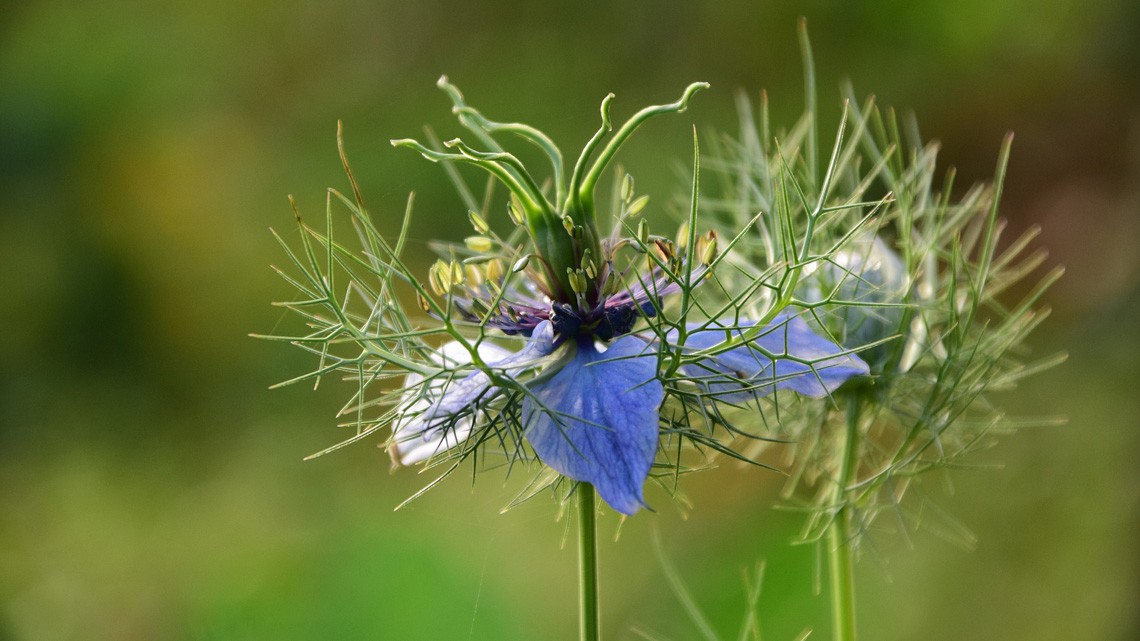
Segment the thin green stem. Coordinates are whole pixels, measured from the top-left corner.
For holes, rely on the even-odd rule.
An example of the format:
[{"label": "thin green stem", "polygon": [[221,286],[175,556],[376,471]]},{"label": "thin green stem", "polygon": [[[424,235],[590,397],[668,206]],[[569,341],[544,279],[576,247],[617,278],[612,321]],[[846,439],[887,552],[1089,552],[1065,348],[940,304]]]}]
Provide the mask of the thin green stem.
[{"label": "thin green stem", "polygon": [[595,490],[591,484],[582,482],[578,486],[577,492],[579,516],[579,598],[580,602],[579,635],[580,641],[599,641],[600,637],[598,595]]},{"label": "thin green stem", "polygon": [[847,502],[847,489],[851,483],[857,461],[859,430],[859,399],[853,396],[848,399],[846,427],[835,491],[835,504],[838,510],[828,529],[828,552],[833,641],[856,641],[855,609],[855,590],[852,558],[851,517],[851,507]]}]

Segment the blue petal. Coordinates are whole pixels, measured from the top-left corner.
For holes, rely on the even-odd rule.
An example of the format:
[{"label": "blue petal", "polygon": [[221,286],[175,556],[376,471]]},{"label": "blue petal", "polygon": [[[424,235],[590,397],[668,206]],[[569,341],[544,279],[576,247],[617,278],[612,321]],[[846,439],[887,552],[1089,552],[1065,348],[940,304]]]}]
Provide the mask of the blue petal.
[{"label": "blue petal", "polygon": [[[813,332],[800,316],[781,313],[759,334],[740,346],[715,354],[701,362],[681,368],[687,375],[701,381],[710,393],[727,402],[742,403],[781,389],[788,389],[816,398],[827,396],[851,377],[869,374],[869,368],[863,360],[853,354],[842,354],[843,348]],[[743,336],[743,329],[756,325],[753,321],[743,320],[731,329],[716,325],[692,325],[693,332],[685,340],[685,350],[702,350],[721,344],[730,336],[734,338]],[[669,336],[671,342],[676,341],[676,331]]]},{"label": "blue petal", "polygon": [[654,458],[658,442],[658,412],[664,396],[663,386],[657,378],[657,354],[640,339],[627,336],[614,342],[604,353],[599,353],[590,342],[580,342],[572,360],[550,378],[530,385],[533,396],[525,399],[523,405],[527,439],[541,460],[566,477],[594,484],[601,498],[617,511],[629,515],[644,505],[643,488]]},{"label": "blue petal", "polygon": [[[401,402],[403,415],[394,422],[391,454],[394,460],[406,466],[427,460],[438,453],[455,447],[469,436],[475,422],[475,416],[471,413],[446,421],[431,421],[432,415],[440,412],[445,400],[467,396],[460,388],[466,385],[475,385],[479,391],[487,390],[486,377],[476,378],[480,372],[458,380],[452,380],[444,376],[432,380],[425,384],[423,375],[413,373],[406,376],[404,382],[405,391]],[[431,360],[443,368],[453,369],[471,364],[471,355],[468,349],[455,340],[444,344],[430,355]],[[478,354],[484,362],[492,363],[511,356],[510,352],[490,343],[484,343],[478,346]]]},{"label": "blue petal", "polygon": [[[410,375],[405,381],[405,402],[411,402],[404,408],[405,416],[396,421],[393,437],[395,449],[393,455],[402,464],[407,465],[422,461],[458,445],[468,437],[475,424],[475,411],[481,402],[485,403],[497,394],[499,390],[491,389],[491,378],[481,369],[459,379],[449,379],[444,375],[427,383],[426,396],[420,394],[424,379],[418,375]],[[489,344],[479,345],[479,354],[487,365],[508,375],[533,365],[535,361],[550,354],[553,349],[553,332],[550,322],[544,321],[536,327],[531,338],[523,349],[512,354]],[[456,342],[444,344],[433,359],[445,368],[451,369],[470,363],[470,353]]]}]

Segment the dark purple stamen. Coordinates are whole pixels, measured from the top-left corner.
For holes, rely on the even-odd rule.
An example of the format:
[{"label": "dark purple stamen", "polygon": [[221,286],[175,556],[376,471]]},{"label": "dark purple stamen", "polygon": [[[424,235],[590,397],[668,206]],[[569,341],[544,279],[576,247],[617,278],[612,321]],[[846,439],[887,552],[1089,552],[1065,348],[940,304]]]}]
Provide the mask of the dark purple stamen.
[{"label": "dark purple stamen", "polygon": [[[557,336],[564,338],[591,338],[608,341],[631,332],[640,316],[652,318],[657,315],[662,297],[680,291],[680,286],[656,270],[648,279],[640,279],[629,288],[606,297],[598,304],[588,309],[583,309],[561,302],[545,304],[528,293],[513,291],[511,298],[500,300],[496,311],[485,324],[508,335],[519,335],[530,337],[537,326],[544,321],[550,321]],[[491,302],[482,298],[457,298],[453,302],[464,319],[473,322],[480,322]]]}]

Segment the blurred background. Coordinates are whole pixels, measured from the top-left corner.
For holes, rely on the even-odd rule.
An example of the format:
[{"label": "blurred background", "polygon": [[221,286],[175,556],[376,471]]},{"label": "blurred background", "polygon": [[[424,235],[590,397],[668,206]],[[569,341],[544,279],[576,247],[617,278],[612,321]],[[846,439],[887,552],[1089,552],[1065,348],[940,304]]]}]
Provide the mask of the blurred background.
[{"label": "blurred background", "polygon": [[[1014,230],[1043,225],[1042,242],[1069,272],[1048,298],[1055,313],[1032,345],[1037,356],[1068,349],[1071,360],[1001,399],[1014,413],[1067,415],[1069,425],[1022,431],[979,459],[1002,467],[961,472],[934,497],[978,536],[971,552],[925,531],[908,546],[896,536],[878,536],[858,565],[860,629],[866,639],[1135,639],[1140,637],[1140,399],[1140,250],[1140,4],[1130,0],[963,0],[952,3],[873,2],[600,4],[262,0],[51,2],[9,2],[0,13],[0,640],[312,639],[572,639],[575,634],[575,553],[553,501],[537,500],[501,516],[521,480],[458,475],[403,511],[392,508],[428,480],[411,469],[391,474],[386,453],[364,443],[306,464],[300,458],[340,439],[333,415],[350,390],[330,380],[320,388],[266,389],[313,366],[301,351],[250,339],[246,334],[297,327],[268,302],[293,296],[268,266],[285,260],[267,228],[296,237],[286,194],[295,194],[303,214],[320,219],[326,186],[347,188],[334,143],[338,118],[369,206],[382,226],[396,224],[409,191],[417,191],[414,241],[466,236],[465,211],[439,168],[386,143],[431,123],[444,137],[460,133],[434,80],[446,72],[489,117],[533,123],[574,151],[595,129],[599,99],[614,90],[616,117],[674,97],[691,80],[713,83],[684,116],[656,120],[628,145],[621,159],[659,206],[678,189],[669,161],[690,155],[690,126],[734,128],[733,91],[768,89],[776,123],[789,124],[802,108],[795,18],[809,17],[825,121],[838,120],[840,79],[918,117],[925,136],[943,141],[942,162],[958,167],[958,185],[990,178],[1002,134],[1017,132],[1003,210]],[[632,639],[638,626],[674,640],[695,638],[646,542],[653,530],[722,635],[733,637],[743,611],[742,571],[761,559],[768,563],[760,609],[765,639],[827,638],[826,597],[814,596],[815,550],[789,546],[800,516],[771,509],[779,476],[730,466],[685,484],[693,508],[684,519],[663,495],[649,495],[659,513],[643,513],[621,528],[611,513],[602,519],[604,625],[609,639]]]}]

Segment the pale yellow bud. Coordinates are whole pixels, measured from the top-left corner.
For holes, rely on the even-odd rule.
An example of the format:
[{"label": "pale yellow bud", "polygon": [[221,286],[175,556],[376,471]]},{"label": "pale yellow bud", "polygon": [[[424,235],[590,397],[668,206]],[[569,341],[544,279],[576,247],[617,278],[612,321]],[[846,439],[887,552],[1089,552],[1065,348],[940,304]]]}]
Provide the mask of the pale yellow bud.
[{"label": "pale yellow bud", "polygon": [[483,284],[484,280],[483,272],[475,265],[464,265],[464,272],[466,281],[470,287],[477,288]]},{"label": "pale yellow bud", "polygon": [[485,253],[491,251],[493,247],[493,241],[489,237],[478,235],[480,236],[472,236],[465,238],[465,245],[473,251],[480,253]]},{"label": "pale yellow bud", "polygon": [[520,226],[525,220],[525,214],[521,202],[512,193],[508,208],[508,214],[513,223]]},{"label": "pale yellow bud", "polygon": [[697,248],[697,252],[701,263],[706,266],[711,265],[718,255],[718,237],[715,230],[709,230],[707,234],[698,239]]},{"label": "pale yellow bud", "polygon": [[628,208],[628,214],[632,217],[639,215],[649,202],[649,195],[642,195],[631,203]]},{"label": "pale yellow bud", "polygon": [[638,225],[637,235],[639,241],[642,246],[648,245],[649,241],[649,232],[647,220],[641,220]]},{"label": "pale yellow bud", "polygon": [[583,259],[582,268],[587,277],[592,280],[597,278],[597,270],[595,264],[591,258],[587,257]]},{"label": "pale yellow bud", "polygon": [[587,281],[582,271],[569,268],[567,269],[568,278],[572,291],[577,294],[585,294],[587,287]]},{"label": "pale yellow bud", "polygon": [[621,198],[624,203],[629,203],[633,197],[634,191],[634,180],[631,174],[626,174],[622,182],[621,189]]},{"label": "pale yellow bud", "polygon": [[438,259],[429,269],[428,274],[428,279],[430,287],[434,293],[441,296],[446,294],[450,289],[451,285],[450,272],[450,267],[448,263]]},{"label": "pale yellow bud", "polygon": [[469,221],[476,232],[481,235],[484,235],[488,233],[490,229],[489,225],[485,219],[478,213],[472,210],[468,212]]},{"label": "pale yellow bud", "polygon": [[492,282],[500,282],[505,275],[504,266],[501,260],[496,258],[487,262],[485,266],[485,271],[486,279]]},{"label": "pale yellow bud", "polygon": [[452,260],[449,266],[450,276],[450,284],[454,286],[463,285],[465,280],[465,272],[464,267],[460,262]]}]

